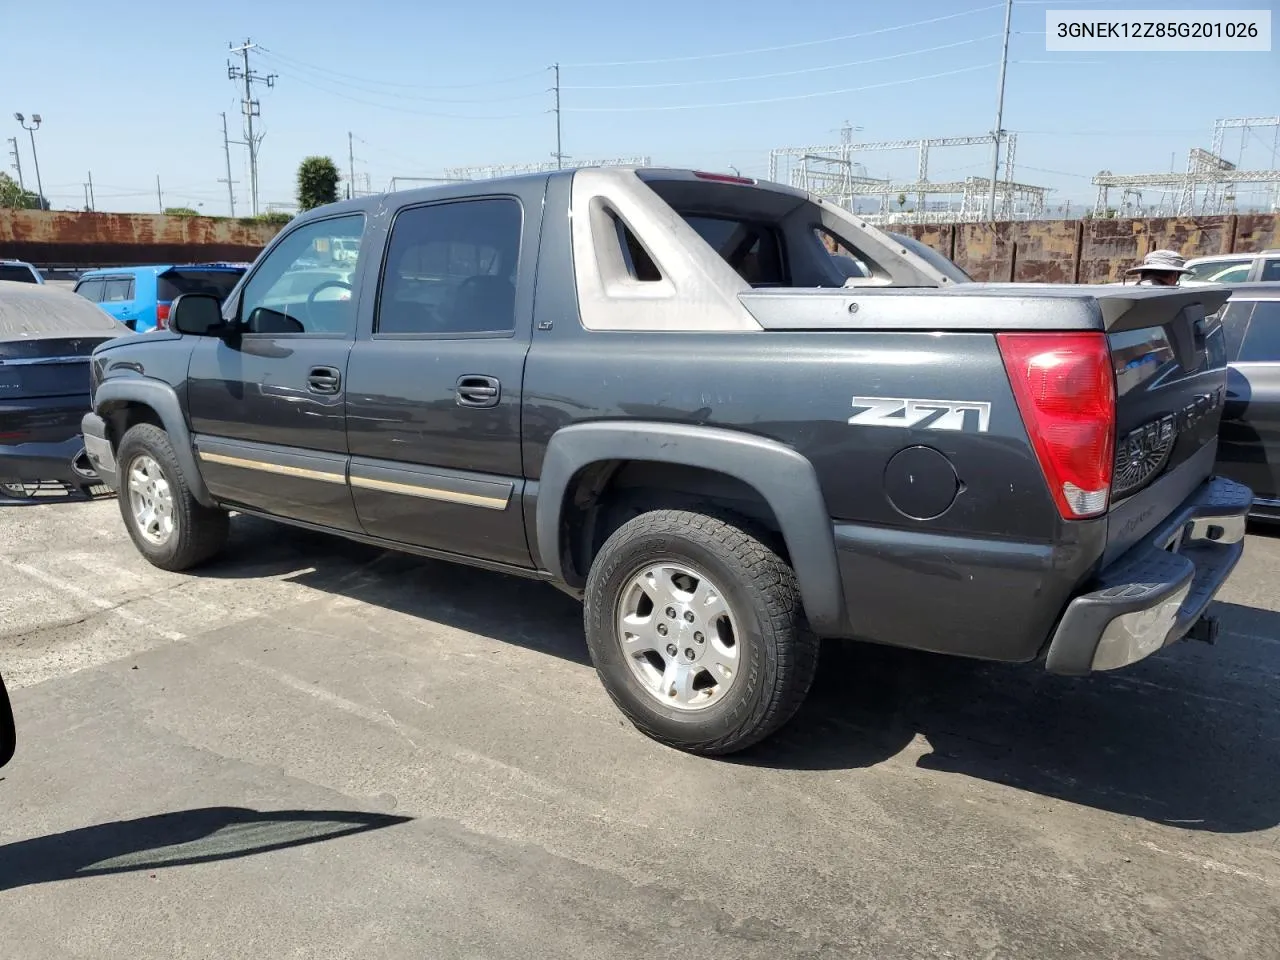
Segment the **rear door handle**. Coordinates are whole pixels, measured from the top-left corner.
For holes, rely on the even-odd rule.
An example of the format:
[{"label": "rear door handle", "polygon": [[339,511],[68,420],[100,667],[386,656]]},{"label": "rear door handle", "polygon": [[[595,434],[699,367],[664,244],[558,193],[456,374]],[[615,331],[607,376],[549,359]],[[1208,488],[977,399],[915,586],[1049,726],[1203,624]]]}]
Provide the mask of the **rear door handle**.
[{"label": "rear door handle", "polygon": [[458,405],[472,407],[495,407],[500,399],[500,381],[494,377],[482,375],[464,375],[456,382],[456,395]]},{"label": "rear door handle", "polygon": [[339,392],[341,380],[340,372],[336,368],[327,366],[318,366],[311,369],[307,378],[308,389],[313,393],[326,394],[335,394]]}]

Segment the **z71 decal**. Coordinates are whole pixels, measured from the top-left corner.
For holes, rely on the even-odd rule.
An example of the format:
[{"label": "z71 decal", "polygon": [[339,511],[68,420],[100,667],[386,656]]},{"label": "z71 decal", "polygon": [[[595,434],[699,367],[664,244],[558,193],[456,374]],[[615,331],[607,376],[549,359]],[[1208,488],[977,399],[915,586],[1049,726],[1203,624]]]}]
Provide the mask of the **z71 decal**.
[{"label": "z71 decal", "polygon": [[852,400],[853,407],[862,411],[849,418],[848,424],[856,425],[962,431],[972,428],[976,422],[976,432],[988,432],[991,403],[984,401],[966,401],[854,396]]}]

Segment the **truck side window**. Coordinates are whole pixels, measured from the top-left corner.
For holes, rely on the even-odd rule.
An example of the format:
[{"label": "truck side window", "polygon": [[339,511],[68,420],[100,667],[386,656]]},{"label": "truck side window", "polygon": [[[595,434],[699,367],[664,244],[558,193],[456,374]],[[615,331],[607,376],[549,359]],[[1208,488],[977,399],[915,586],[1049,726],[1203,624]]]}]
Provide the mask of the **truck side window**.
[{"label": "truck side window", "polygon": [[375,321],[376,335],[415,334],[474,334],[509,335],[515,330],[515,298],[522,225],[522,208],[516,200],[504,197],[446,202],[406,209],[398,214],[392,228]]},{"label": "truck side window", "polygon": [[347,259],[343,241],[359,241],[364,229],[364,215],[358,214],[310,222],[290,232],[267,255],[246,284],[240,306],[240,318],[248,334],[314,334],[345,337],[353,332],[355,325],[355,286],[358,282],[358,260]]}]

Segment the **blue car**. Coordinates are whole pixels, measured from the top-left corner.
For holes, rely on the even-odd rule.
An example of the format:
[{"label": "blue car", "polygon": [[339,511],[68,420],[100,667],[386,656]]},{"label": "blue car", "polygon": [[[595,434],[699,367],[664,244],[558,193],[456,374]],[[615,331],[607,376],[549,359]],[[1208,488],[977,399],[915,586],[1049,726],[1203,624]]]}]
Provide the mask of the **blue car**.
[{"label": "blue car", "polygon": [[86,271],[77,282],[74,292],[95,303],[107,313],[137,332],[147,332],[166,328],[171,304],[180,293],[206,293],[224,300],[249,267],[243,263],[200,263],[176,265],[155,265],[105,268]]}]

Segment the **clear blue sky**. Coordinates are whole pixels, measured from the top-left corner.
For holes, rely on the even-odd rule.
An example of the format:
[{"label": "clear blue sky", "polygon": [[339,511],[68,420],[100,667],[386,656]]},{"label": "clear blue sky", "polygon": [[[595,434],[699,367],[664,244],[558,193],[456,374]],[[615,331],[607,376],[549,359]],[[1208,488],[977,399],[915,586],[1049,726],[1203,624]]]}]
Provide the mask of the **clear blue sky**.
[{"label": "clear blue sky", "polygon": [[[1003,5],[993,0],[804,0],[786,17],[782,0],[527,3],[512,0],[442,3],[231,0],[191,6],[145,0],[115,4],[47,0],[9,5],[3,20],[6,37],[0,62],[0,132],[19,139],[28,186],[35,185],[28,136],[11,117],[15,110],[44,117],[37,139],[43,183],[56,207],[80,207],[87,173],[92,170],[98,209],[155,211],[155,176],[159,175],[166,205],[202,203],[204,212],[227,213],[220,112],[226,110],[234,139],[240,139],[239,89],[226,75],[227,45],[249,37],[266,51],[251,58],[256,70],[278,74],[274,89],[261,88],[261,200],[291,202],[295,167],[305,154],[330,154],[346,174],[348,130],[356,134],[356,174],[384,190],[392,176],[438,175],[444,166],[548,160],[555,146],[548,64],[562,62],[564,152],[577,159],[648,154],[655,162],[765,174],[770,147],[837,142],[844,121],[861,127],[857,140],[980,135],[993,127]],[[1215,117],[1280,114],[1280,48],[1269,53],[1046,53],[1043,3],[1020,2],[1014,9],[1004,127],[1019,133],[1017,179],[1052,186],[1051,204],[1092,202],[1090,176],[1102,168],[1129,174],[1183,167],[1190,146],[1209,146]],[[1136,9],[1276,8],[1276,0],[1057,3],[1054,8]],[[932,180],[987,173],[989,147],[938,150],[931,159]],[[1274,129],[1244,137],[1232,130],[1223,153],[1250,168],[1271,166]],[[904,151],[864,156],[872,176],[914,177],[915,154]],[[231,148],[239,214],[248,208],[247,165],[243,148]],[[9,173],[8,143],[0,140],[0,160]]]}]

